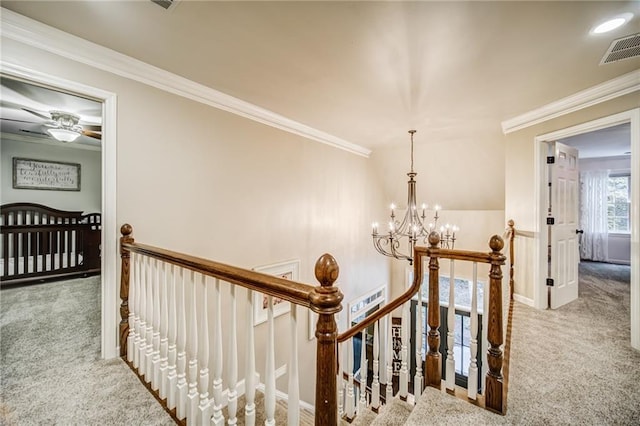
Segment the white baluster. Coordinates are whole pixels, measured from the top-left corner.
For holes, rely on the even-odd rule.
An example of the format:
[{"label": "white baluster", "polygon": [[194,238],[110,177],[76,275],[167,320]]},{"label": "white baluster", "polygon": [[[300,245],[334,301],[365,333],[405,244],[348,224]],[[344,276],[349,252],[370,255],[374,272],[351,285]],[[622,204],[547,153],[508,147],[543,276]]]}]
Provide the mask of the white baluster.
[{"label": "white baluster", "polygon": [[153,344],[152,367],[152,389],[158,392],[160,379],[160,369],[159,371],[160,363],[160,299],[161,285],[163,278],[161,271],[161,262],[156,260],[155,265],[155,283],[152,283],[153,287]]},{"label": "white baluster", "polygon": [[468,397],[473,400],[477,399],[478,370],[477,361],[478,339],[477,341],[478,327],[477,294],[477,262],[473,262],[472,298],[471,301],[470,326],[471,330],[470,343],[470,362],[468,378]]},{"label": "white baluster", "polygon": [[135,334],[133,354],[133,364],[134,368],[139,369],[140,357],[141,325],[140,327],[141,319],[141,299],[143,299],[141,281],[141,271],[143,268],[143,256],[139,255],[135,255],[135,262],[136,266],[134,270],[135,280],[134,279],[135,292],[136,294],[134,303],[135,319]]},{"label": "white baluster", "polygon": [[168,293],[169,269],[167,264],[163,262],[162,267],[162,279],[160,283],[161,287],[160,296],[160,340],[159,381],[159,395],[161,399],[166,399],[167,397],[168,354],[168,324],[169,320],[168,309]]},{"label": "white baluster", "polygon": [[216,278],[214,288],[214,301],[215,305],[214,310],[214,342],[213,346],[214,356],[213,399],[214,399],[213,416],[211,419],[211,425],[222,426],[225,420],[222,414],[222,385],[223,363],[223,350],[222,327],[222,320],[221,313],[222,309],[221,292],[221,286],[220,281]]},{"label": "white baluster", "polygon": [[146,340],[145,365],[145,381],[149,383],[152,381],[153,375],[153,359],[154,347],[153,349],[154,319],[153,313],[154,307],[154,302],[153,304],[155,290],[153,281],[155,276],[154,271],[155,270],[152,259],[149,257],[147,264],[147,299],[146,306],[147,310],[146,321]]},{"label": "white baluster", "polygon": [[341,418],[344,414],[344,384],[343,373],[346,363],[345,356],[344,343],[338,343],[337,348],[337,358],[339,361],[339,366],[337,376],[336,378],[338,410],[338,417]]},{"label": "white baluster", "polygon": [[346,349],[348,376],[347,394],[345,402],[346,408],[346,416],[349,423],[355,416],[355,397],[354,386],[353,363],[354,352],[353,349],[353,338],[350,338],[346,343]]},{"label": "white baluster", "polygon": [[399,394],[401,399],[405,401],[407,400],[408,392],[409,372],[408,363],[408,347],[410,347],[409,336],[410,307],[408,303],[404,303],[402,310],[401,339],[402,340],[401,347],[401,366],[399,380]]},{"label": "white baluster", "polygon": [[423,325],[422,308],[422,288],[418,292],[418,298],[416,306],[416,329],[415,344],[416,352],[415,350],[416,369],[414,377],[414,395],[417,401],[418,397],[422,394],[423,386],[423,380],[422,367],[423,363],[422,358],[423,332],[422,323]]},{"label": "white baluster", "polygon": [[201,281],[202,306],[200,310],[200,315],[198,339],[198,355],[200,370],[198,385],[200,397],[197,415],[198,419],[197,423],[202,426],[208,426],[211,419],[211,412],[209,396],[209,373],[208,364],[209,356],[208,297],[208,290],[205,276],[201,274]]},{"label": "white baluster", "polygon": [[187,298],[186,284],[187,280],[187,271],[180,267],[180,278],[176,282],[178,286],[176,289],[177,297],[177,330],[176,334],[177,340],[177,352],[178,350],[176,365],[177,372],[176,399],[176,417],[180,420],[184,420],[187,414],[187,379],[186,375],[187,371],[187,356],[186,352],[187,348],[187,322],[186,318]]},{"label": "white baluster", "polygon": [[228,393],[228,416],[229,414],[228,424],[233,425],[237,424],[237,411],[238,405],[237,382],[238,378],[237,341],[237,317],[236,286],[231,284],[230,295],[230,306],[231,310],[230,314],[229,337],[229,357],[228,355],[229,364],[227,369],[228,375],[229,390]]},{"label": "white baluster", "polygon": [[267,321],[268,325],[267,346],[266,350],[265,383],[265,394],[264,398],[265,402],[265,413],[266,417],[265,422],[266,426],[275,426],[275,393],[276,389],[275,378],[275,348],[273,305],[273,297],[268,295]]},{"label": "white baluster", "polygon": [[137,296],[136,281],[136,261],[137,255],[134,253],[130,253],[130,275],[131,279],[130,282],[128,302],[129,312],[128,318],[129,330],[127,340],[127,360],[129,363],[133,363],[135,349],[134,344],[136,336],[135,323],[135,300]]},{"label": "white baluster", "polygon": [[394,357],[393,348],[393,340],[392,319],[390,315],[386,316],[387,327],[386,352],[387,350],[386,359],[387,364],[386,369],[386,376],[387,381],[385,393],[385,403],[390,404],[393,397],[393,361]]},{"label": "white baluster", "polygon": [[297,321],[297,305],[291,302],[290,327],[290,346],[291,352],[290,354],[288,376],[289,378],[288,385],[288,426],[298,426],[300,417],[299,396],[298,356]]},{"label": "white baluster", "polygon": [[253,291],[247,290],[247,311],[246,315],[247,321],[246,335],[247,339],[246,344],[245,373],[245,398],[246,402],[245,409],[245,424],[248,426],[255,426],[255,390],[256,386],[255,379],[255,353],[254,330]]},{"label": "white baluster", "polygon": [[373,410],[377,412],[380,405],[380,393],[379,370],[379,332],[378,327],[379,323],[377,320],[374,324],[373,345],[373,377],[371,389],[371,405]]},{"label": "white baluster", "polygon": [[140,376],[144,376],[146,369],[146,331],[147,309],[146,310],[147,302],[147,263],[148,259],[145,255],[142,259],[141,269],[140,294],[140,301],[139,299],[140,306],[139,313],[140,315],[139,330],[138,334],[140,337],[138,348],[139,348],[138,359],[138,372]]},{"label": "white baluster", "polygon": [[445,380],[447,389],[451,390],[455,390],[455,358],[454,354],[455,334],[455,280],[454,261],[450,260],[449,298],[448,301],[448,310],[447,345],[446,377]]},{"label": "white baluster", "polygon": [[197,424],[197,418],[199,401],[198,386],[198,359],[197,361],[198,349],[197,316],[197,295],[195,281],[195,273],[191,272],[191,278],[188,282],[189,303],[188,314],[188,330],[187,353],[189,358],[188,367],[188,384],[187,407],[187,422],[188,426]]},{"label": "white baluster", "polygon": [[168,356],[167,379],[167,405],[170,410],[176,408],[176,397],[177,375],[176,360],[177,362],[177,341],[176,337],[177,321],[177,293],[176,289],[177,281],[177,273],[176,268],[173,264],[171,267],[171,275],[168,288],[168,301],[169,305],[168,316]]},{"label": "white baluster", "polygon": [[360,396],[358,412],[362,413],[366,410],[368,405],[367,396],[367,385],[368,361],[366,357],[366,328],[362,332],[361,350],[360,367]]}]

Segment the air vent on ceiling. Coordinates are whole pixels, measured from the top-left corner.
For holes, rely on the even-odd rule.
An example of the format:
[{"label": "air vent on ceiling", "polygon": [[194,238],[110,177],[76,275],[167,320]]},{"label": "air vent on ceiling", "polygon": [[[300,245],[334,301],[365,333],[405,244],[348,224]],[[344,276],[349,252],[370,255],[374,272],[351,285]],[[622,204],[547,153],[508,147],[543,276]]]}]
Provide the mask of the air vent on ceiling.
[{"label": "air vent on ceiling", "polygon": [[181,0],[150,0],[154,3],[168,10],[174,7]]},{"label": "air vent on ceiling", "polygon": [[640,32],[632,35],[617,39],[612,42],[600,63],[602,65],[640,56]]}]

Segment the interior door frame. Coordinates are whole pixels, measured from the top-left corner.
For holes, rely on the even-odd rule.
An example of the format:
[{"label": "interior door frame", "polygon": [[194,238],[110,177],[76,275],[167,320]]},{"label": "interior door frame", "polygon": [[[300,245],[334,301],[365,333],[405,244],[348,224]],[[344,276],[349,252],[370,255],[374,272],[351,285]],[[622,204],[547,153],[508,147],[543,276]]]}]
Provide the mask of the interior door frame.
[{"label": "interior door frame", "polygon": [[[631,180],[637,182],[640,175],[640,107],[619,113],[534,137],[534,205],[534,220],[536,241],[534,241],[534,269],[533,267],[534,307],[545,310],[547,299],[547,288],[545,282],[547,270],[546,252],[548,243],[546,228],[547,191],[548,187],[546,172],[546,160],[548,143],[556,140],[581,134],[625,123],[630,123],[631,129]],[[631,222],[631,268],[630,299],[631,315],[630,319],[631,327],[631,346],[640,351],[640,223]],[[640,185],[635,184],[631,189],[631,218],[640,217]]]},{"label": "interior door frame", "polygon": [[118,288],[117,269],[118,237],[119,233],[117,228],[116,213],[117,188],[116,183],[117,172],[116,161],[116,135],[117,99],[116,94],[34,69],[21,66],[4,60],[0,60],[0,71],[7,76],[30,81],[38,84],[54,87],[60,90],[93,98],[103,103],[102,113],[103,125],[101,158],[102,168],[101,198],[102,202],[101,299],[101,358],[108,359],[118,356],[117,329]]}]

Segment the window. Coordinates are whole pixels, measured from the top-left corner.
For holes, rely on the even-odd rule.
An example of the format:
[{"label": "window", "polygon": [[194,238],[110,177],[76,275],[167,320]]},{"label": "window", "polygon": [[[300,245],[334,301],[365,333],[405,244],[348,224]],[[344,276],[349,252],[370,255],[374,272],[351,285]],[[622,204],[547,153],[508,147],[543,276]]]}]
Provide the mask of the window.
[{"label": "window", "polygon": [[607,199],[608,217],[608,230],[611,232],[626,233],[630,233],[630,174],[619,174],[617,175],[610,175],[608,181],[608,195]]}]

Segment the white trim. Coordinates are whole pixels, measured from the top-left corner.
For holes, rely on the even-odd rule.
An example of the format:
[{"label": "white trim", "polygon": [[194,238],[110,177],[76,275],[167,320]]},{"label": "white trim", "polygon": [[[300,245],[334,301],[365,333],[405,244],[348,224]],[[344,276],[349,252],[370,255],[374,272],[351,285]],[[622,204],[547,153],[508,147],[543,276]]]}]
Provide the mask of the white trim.
[{"label": "white trim", "polygon": [[636,70],[579,92],[548,104],[528,112],[506,120],[501,123],[503,133],[506,134],[529,127],[560,116],[573,112],[640,90],[640,70]]},{"label": "white trim", "polygon": [[0,35],[55,54],[159,89],[272,127],[358,155],[368,158],[371,150],[290,119],[266,109],[234,97],[115,51],[41,23],[3,8],[0,19]]},{"label": "white trim", "polygon": [[[541,309],[546,307],[546,289],[543,280],[546,269],[546,258],[547,234],[539,231],[545,227],[545,219],[544,210],[546,203],[545,193],[547,185],[543,175],[545,168],[546,142],[573,136],[584,133],[629,122],[631,127],[630,135],[631,141],[631,177],[640,176],[640,107],[630,110],[538,136],[534,137],[534,198],[536,202],[534,206],[534,216],[537,245],[534,241],[534,307]],[[640,351],[640,224],[632,222],[631,237],[631,270],[630,299],[631,346]],[[640,217],[640,185],[633,185],[631,197],[631,217]]]},{"label": "white trim", "polygon": [[102,241],[101,306],[101,358],[108,359],[118,356],[117,343],[117,287],[114,283],[119,283],[117,276],[118,230],[116,223],[116,114],[116,95],[109,92],[38,71],[0,60],[0,72],[15,77],[58,88],[62,90],[84,95],[103,101],[102,170]]},{"label": "white trim", "polygon": [[514,294],[513,296],[514,300],[521,303],[531,307],[534,307],[534,301],[531,299],[526,297],[519,294]]}]

